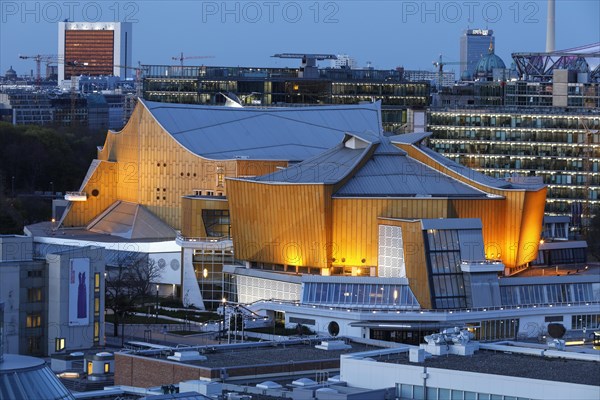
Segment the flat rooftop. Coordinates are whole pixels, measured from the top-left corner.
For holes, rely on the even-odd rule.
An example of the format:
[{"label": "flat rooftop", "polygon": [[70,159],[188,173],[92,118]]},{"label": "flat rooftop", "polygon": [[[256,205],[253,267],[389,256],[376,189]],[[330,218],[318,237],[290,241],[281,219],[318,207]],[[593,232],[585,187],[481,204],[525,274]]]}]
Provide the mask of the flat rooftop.
[{"label": "flat rooftop", "polygon": [[471,356],[460,356],[452,355],[427,357],[424,363],[410,363],[408,352],[404,353],[376,356],[370,357],[380,362],[410,365],[419,365],[434,368],[447,369],[460,371],[510,376],[534,379],[556,381],[596,386],[600,386],[600,362],[584,361],[568,359],[541,357],[519,354],[498,352],[485,350],[480,350]]},{"label": "flat rooftop", "polygon": [[[334,359],[339,360],[340,355],[375,350],[380,348],[369,345],[349,342],[352,348],[344,350],[325,350],[314,348],[322,340],[308,339],[302,343],[278,342],[270,342],[264,345],[255,346],[251,344],[227,345],[202,346],[198,350],[200,354],[206,356],[208,360],[198,361],[172,361],[178,363],[212,369],[248,366],[268,365],[290,363],[296,363]],[[150,352],[146,352],[150,357],[167,360],[164,352],[160,355]],[[140,356],[144,356],[145,351],[129,353]],[[184,348],[180,349],[174,348],[173,351],[184,351],[195,350]]]}]

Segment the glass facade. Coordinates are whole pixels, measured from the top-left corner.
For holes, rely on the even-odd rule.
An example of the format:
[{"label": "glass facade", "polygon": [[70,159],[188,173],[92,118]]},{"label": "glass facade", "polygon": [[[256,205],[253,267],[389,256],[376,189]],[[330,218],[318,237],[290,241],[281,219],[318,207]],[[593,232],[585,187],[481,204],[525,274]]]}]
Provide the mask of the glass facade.
[{"label": "glass facade", "polygon": [[[223,264],[233,264],[233,252],[230,250],[207,250],[195,249],[193,255],[193,265],[195,273],[204,302],[205,307],[210,310],[216,310],[224,296],[222,280]],[[183,303],[187,302],[184,295]]]},{"label": "glass facade", "polygon": [[468,323],[466,324],[469,331],[473,333],[476,341],[493,341],[507,339],[516,339],[519,328],[519,319],[496,319],[494,320],[483,320],[478,323]]},{"label": "glass facade", "polygon": [[576,329],[580,330],[585,328],[596,329],[600,328],[600,314],[586,314],[582,315],[573,315],[571,318],[571,329]]},{"label": "glass facade", "polygon": [[415,309],[419,308],[419,304],[408,285],[389,284],[342,283],[307,282],[304,284],[302,300],[303,304],[325,305],[328,306],[358,308],[377,309],[382,308]]},{"label": "glass facade", "polygon": [[502,305],[509,306],[544,304],[571,303],[592,302],[600,302],[600,283],[566,283],[562,284],[528,285],[517,285],[513,286],[503,285],[500,286],[501,299]]},{"label": "glass facade", "polygon": [[205,230],[208,237],[230,237],[230,231],[231,227],[230,223],[229,210],[202,209],[202,220],[204,223]]},{"label": "glass facade", "polygon": [[400,384],[396,384],[396,395],[398,399],[405,400],[413,399],[416,400],[498,400],[533,400],[529,398],[517,397],[498,395],[481,392],[474,392],[433,387],[426,387],[424,391],[423,385]]},{"label": "glass facade", "polygon": [[[599,161],[600,157],[600,134],[594,133],[587,135],[585,125],[591,131],[597,132],[600,128],[600,115],[584,114],[568,111],[519,112],[497,111],[455,110],[431,110],[428,115],[428,128],[433,134],[429,143],[431,148],[449,158],[476,171],[499,178],[506,178],[514,175],[539,177],[548,187],[546,213],[570,216],[583,199],[589,199],[591,207],[600,205],[598,198],[600,183]],[[589,163],[583,162],[589,154]]]},{"label": "glass facade", "polygon": [[234,92],[245,105],[276,106],[294,104],[356,104],[361,101],[372,101],[376,99],[382,101],[382,118],[384,130],[392,132],[402,132],[407,121],[407,107],[424,108],[430,104],[430,85],[426,82],[409,82],[403,81],[401,72],[394,70],[319,70],[319,77],[312,79],[298,79],[298,69],[282,68],[222,67],[184,67],[160,65],[144,65],[144,98],[153,101],[198,104],[225,104],[225,98],[221,93]]},{"label": "glass facade", "polygon": [[458,230],[429,229],[426,233],[427,237],[426,243],[430,285],[432,296],[432,304],[435,309],[453,309],[466,308],[467,304],[463,276],[461,268],[461,251]]}]

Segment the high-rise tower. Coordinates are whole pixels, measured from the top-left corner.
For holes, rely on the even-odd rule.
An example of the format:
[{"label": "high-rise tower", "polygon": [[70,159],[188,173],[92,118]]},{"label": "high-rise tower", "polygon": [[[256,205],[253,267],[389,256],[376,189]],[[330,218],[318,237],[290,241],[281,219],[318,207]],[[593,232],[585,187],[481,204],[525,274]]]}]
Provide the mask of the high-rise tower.
[{"label": "high-rise tower", "polygon": [[123,78],[127,78],[127,69],[118,66],[132,66],[132,24],[121,22],[60,22],[58,33],[58,54],[64,58],[64,63],[59,63],[58,74],[59,85],[65,80],[70,79],[71,75],[87,75],[91,76],[110,75],[119,76]]},{"label": "high-rise tower", "polygon": [[460,66],[461,78],[465,77],[465,72],[467,72],[469,78],[472,77],[476,65],[483,56],[487,55],[491,44],[495,49],[495,39],[493,35],[493,30],[483,29],[466,29],[460,39],[460,58],[461,64]]}]

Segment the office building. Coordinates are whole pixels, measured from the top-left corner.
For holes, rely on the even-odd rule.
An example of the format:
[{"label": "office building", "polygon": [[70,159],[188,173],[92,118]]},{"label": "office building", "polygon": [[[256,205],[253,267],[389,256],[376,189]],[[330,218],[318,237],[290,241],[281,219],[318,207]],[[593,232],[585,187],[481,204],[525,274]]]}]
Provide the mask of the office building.
[{"label": "office building", "polygon": [[330,61],[329,67],[331,68],[335,68],[339,69],[340,68],[357,69],[358,67],[357,60],[352,57],[346,54],[338,54],[336,59]]},{"label": "office building", "polygon": [[58,54],[63,57],[64,62],[58,64],[58,82],[61,86],[65,80],[70,80],[72,76],[87,75],[92,76],[113,75],[126,79],[131,73],[126,67],[132,67],[132,24],[128,22],[58,22]]},{"label": "office building", "polygon": [[410,82],[404,79],[401,70],[349,69],[318,69],[314,66],[312,72],[317,75],[308,79],[301,68],[220,67],[207,66],[185,67],[161,65],[144,65],[143,98],[149,101],[194,104],[217,105],[225,104],[223,93],[235,93],[244,106],[280,106],[318,104],[322,105],[355,104],[380,100],[382,104],[382,123],[386,131],[399,133],[412,132],[410,109],[418,109],[422,110],[430,104],[430,83],[426,81]]},{"label": "office building", "polygon": [[460,39],[460,73],[461,79],[471,79],[474,75],[476,65],[482,57],[488,54],[488,50],[491,46],[495,47],[495,38],[491,29],[466,29]]},{"label": "office building", "polygon": [[600,84],[592,82],[578,82],[574,73],[567,70],[554,70],[554,82],[536,82],[514,81],[501,85],[492,83],[474,84],[473,89],[488,87],[487,93],[504,94],[504,106],[484,103],[501,97],[484,96],[474,97],[474,104],[452,104],[453,96],[442,94],[442,107],[433,107],[428,110],[428,130],[433,133],[429,144],[431,148],[461,164],[490,176],[507,178],[513,175],[524,176],[535,176],[548,186],[546,209],[547,214],[571,216],[571,225],[577,227],[582,225],[582,213],[586,208],[588,220],[591,212],[598,204],[598,188],[600,181],[598,166],[599,151],[597,131],[600,127]]},{"label": "office building", "polygon": [[102,248],[82,246],[65,251],[49,251],[43,254],[36,249],[31,236],[0,235],[0,301],[5,303],[4,325],[5,353],[40,356],[97,348],[104,344],[104,254]]}]

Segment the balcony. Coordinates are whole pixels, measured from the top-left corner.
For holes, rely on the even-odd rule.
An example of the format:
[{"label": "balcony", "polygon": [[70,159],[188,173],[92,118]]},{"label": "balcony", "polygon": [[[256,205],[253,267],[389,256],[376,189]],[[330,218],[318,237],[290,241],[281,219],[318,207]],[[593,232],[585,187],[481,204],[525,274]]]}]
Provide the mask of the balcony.
[{"label": "balcony", "polygon": [[208,250],[231,250],[233,247],[232,237],[185,237],[178,234],[176,238],[176,243],[183,248],[197,249]]},{"label": "balcony", "polygon": [[75,202],[87,201],[87,194],[84,192],[66,192],[64,199],[68,201]]}]

